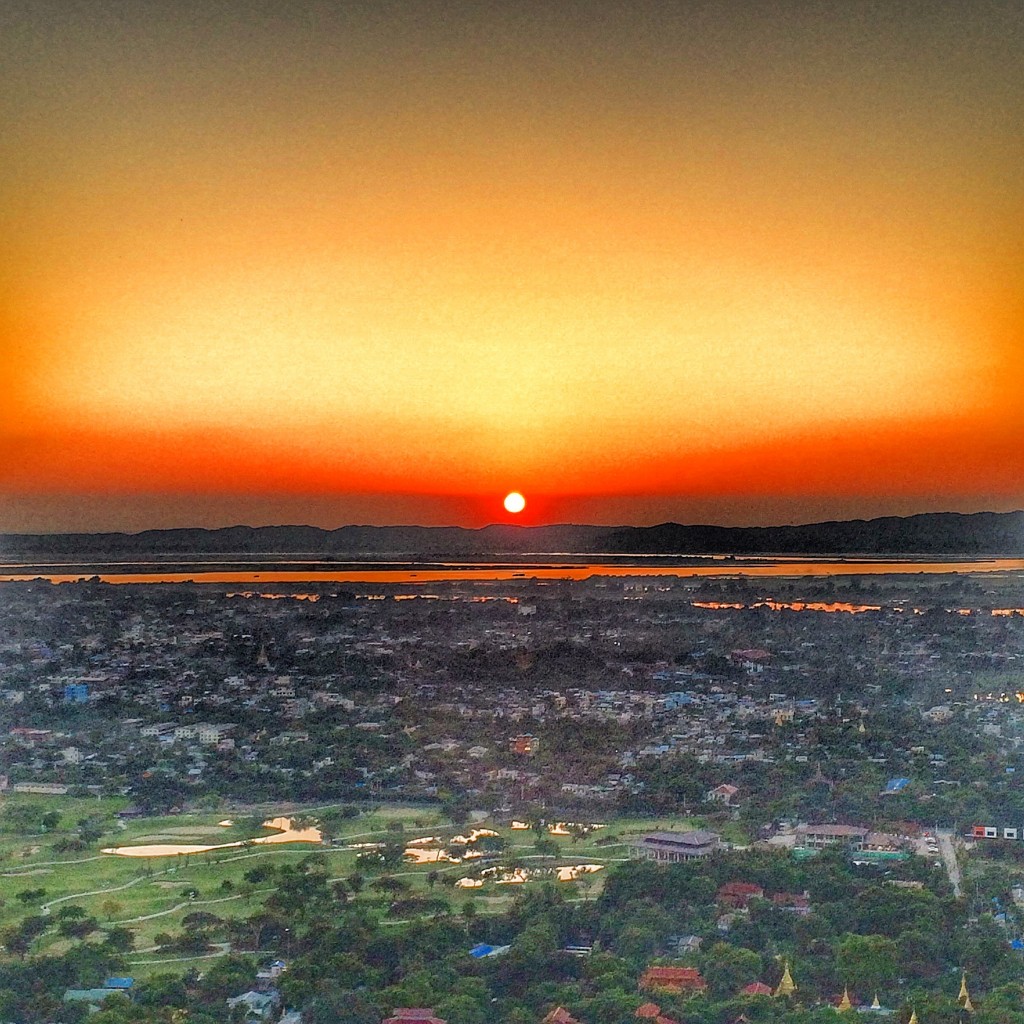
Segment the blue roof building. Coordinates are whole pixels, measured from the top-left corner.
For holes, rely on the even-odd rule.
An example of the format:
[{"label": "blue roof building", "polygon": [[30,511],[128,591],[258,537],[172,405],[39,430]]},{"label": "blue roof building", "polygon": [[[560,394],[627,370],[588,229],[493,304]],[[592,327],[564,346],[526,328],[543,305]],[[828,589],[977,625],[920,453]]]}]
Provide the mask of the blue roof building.
[{"label": "blue roof building", "polygon": [[480,943],[469,950],[469,955],[474,958],[478,959],[497,956],[509,950],[509,945],[499,946],[492,946],[484,943]]}]

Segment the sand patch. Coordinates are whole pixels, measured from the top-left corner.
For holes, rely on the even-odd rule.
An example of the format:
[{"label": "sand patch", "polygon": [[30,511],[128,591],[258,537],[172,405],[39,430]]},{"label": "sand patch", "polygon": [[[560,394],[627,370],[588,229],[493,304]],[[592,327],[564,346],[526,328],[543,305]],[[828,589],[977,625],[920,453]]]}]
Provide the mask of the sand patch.
[{"label": "sand patch", "polygon": [[[246,842],[240,841],[231,843],[206,845],[194,844],[167,844],[161,843],[119,847],[102,849],[101,853],[130,857],[151,857],[184,856],[211,852],[217,850],[240,848],[249,845],[263,845],[300,842],[320,844],[323,838],[318,828],[291,829],[291,819],[281,816],[264,822],[263,827],[278,830],[274,834],[253,839]],[[206,826],[216,832],[216,826]]]}]

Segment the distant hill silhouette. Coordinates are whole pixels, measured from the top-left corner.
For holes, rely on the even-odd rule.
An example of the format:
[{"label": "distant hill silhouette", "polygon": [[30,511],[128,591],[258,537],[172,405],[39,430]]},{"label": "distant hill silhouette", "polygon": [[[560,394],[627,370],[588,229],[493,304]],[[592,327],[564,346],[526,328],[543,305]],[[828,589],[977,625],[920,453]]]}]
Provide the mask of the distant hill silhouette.
[{"label": "distant hill silhouette", "polygon": [[612,532],[609,540],[610,550],[627,553],[723,553],[746,554],[764,553],[815,554],[1024,554],[1024,511],[1006,513],[933,513],[902,517],[887,517],[868,520],[834,521],[794,526],[735,528],[708,526],[682,526],[670,523],[643,529],[626,528]]},{"label": "distant hill silhouette", "polygon": [[1005,513],[930,513],[911,516],[772,527],[728,527],[667,523],[651,527],[610,527],[566,524],[533,527],[499,524],[477,529],[407,526],[346,526],[332,531],[308,526],[232,527],[212,530],[194,529],[151,530],[140,533],[0,535],[0,556],[46,558],[57,556],[97,557],[114,555],[259,554],[307,554],[322,557],[485,557],[489,555],[543,553],[672,554],[908,554],[1024,555],[1024,511]]}]

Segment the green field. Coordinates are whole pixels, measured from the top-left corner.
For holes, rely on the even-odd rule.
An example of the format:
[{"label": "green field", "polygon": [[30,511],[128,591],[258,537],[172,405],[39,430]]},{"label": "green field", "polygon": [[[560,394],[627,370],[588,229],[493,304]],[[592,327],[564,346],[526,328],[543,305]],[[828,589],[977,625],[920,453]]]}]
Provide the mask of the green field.
[{"label": "green field", "polygon": [[[614,819],[583,837],[549,836],[557,845],[556,856],[540,856],[534,848],[539,836],[532,830],[515,830],[483,820],[459,826],[442,819],[438,811],[396,806],[364,811],[335,825],[330,844],[293,843],[267,846],[246,846],[187,855],[135,858],[101,853],[102,848],[160,843],[215,844],[249,840],[269,832],[259,827],[260,820],[286,813],[316,818],[317,808],[262,808],[231,812],[223,809],[118,822],[115,814],[126,802],[16,795],[0,802],[0,812],[19,802],[60,814],[60,824],[43,834],[0,833],[0,928],[15,925],[30,914],[58,915],[65,905],[79,906],[105,928],[121,926],[133,931],[136,949],[128,957],[134,971],[142,975],[181,958],[155,949],[157,934],[180,932],[183,917],[202,910],[224,919],[245,918],[260,909],[274,887],[247,883],[243,875],[256,865],[295,864],[312,854],[320,856],[331,877],[342,878],[359,871],[369,884],[384,871],[357,866],[355,844],[433,836],[445,841],[472,828],[494,828],[507,843],[497,863],[513,862],[528,870],[578,864],[601,864],[603,870],[566,885],[577,899],[593,898],[600,892],[606,868],[629,856],[629,840],[648,830],[698,827],[699,821],[684,819]],[[460,878],[480,870],[478,862],[441,863],[431,864],[400,863],[386,873],[409,884],[409,894],[442,898],[457,912],[471,899],[478,914],[503,910],[522,885],[486,881],[482,888],[462,889],[443,884],[444,877]],[[83,851],[60,854],[53,848],[74,834],[77,821],[88,816],[98,819],[105,833]],[[367,885],[357,898],[385,914],[389,899]],[[65,949],[71,940],[59,938],[52,929],[36,942],[35,951]],[[229,828],[217,824],[227,817],[237,823]],[[727,839],[742,840],[725,829]]]}]

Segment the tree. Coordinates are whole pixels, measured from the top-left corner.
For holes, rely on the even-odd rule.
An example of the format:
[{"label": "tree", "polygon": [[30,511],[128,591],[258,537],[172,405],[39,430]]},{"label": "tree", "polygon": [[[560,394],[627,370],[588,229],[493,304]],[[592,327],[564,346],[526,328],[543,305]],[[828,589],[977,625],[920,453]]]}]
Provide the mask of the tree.
[{"label": "tree", "polygon": [[339,1020],[351,1024],[379,1024],[385,1015],[381,1007],[374,1003],[366,994],[352,991],[340,991],[336,988],[328,988],[318,994],[303,1011],[303,1018],[310,1024],[338,1024]]},{"label": "tree", "polygon": [[254,971],[254,963],[246,958],[231,954],[216,961],[203,975],[199,983],[199,989],[203,996],[212,1001],[221,1001],[242,991],[250,986]]},{"label": "tree", "polygon": [[107,930],[104,941],[112,949],[118,952],[129,952],[134,948],[135,942],[135,937],[133,932],[129,929],[122,927],[115,927]]},{"label": "tree", "polygon": [[479,837],[476,841],[475,845],[478,850],[485,853],[499,853],[505,850],[507,843],[506,839],[499,835],[485,835]]},{"label": "tree", "polygon": [[487,1007],[479,1000],[467,995],[454,995],[438,1003],[436,1009],[437,1015],[451,1024],[487,1024],[490,1018]]},{"label": "tree", "polygon": [[629,925],[620,931],[615,944],[616,951],[624,958],[638,963],[648,959],[653,955],[658,946],[658,937],[653,929],[639,925]]},{"label": "tree", "polygon": [[749,949],[722,942],[713,945],[706,956],[702,960],[702,974],[708,983],[710,994],[714,999],[726,999],[736,995],[743,987],[759,979],[762,971],[761,956]]},{"label": "tree", "polygon": [[101,903],[100,909],[106,919],[110,921],[119,916],[123,911],[123,905],[117,900],[112,898],[108,898]]},{"label": "tree", "polygon": [[58,932],[65,937],[82,939],[98,929],[99,923],[96,918],[87,916],[80,918],[62,920],[58,925]]},{"label": "tree", "polygon": [[17,928],[12,927],[0,931],[0,945],[20,959],[24,959],[31,947],[32,939]]},{"label": "tree", "polygon": [[590,830],[586,825],[579,823],[570,823],[567,827],[571,837],[571,841],[573,845],[577,844],[580,840],[589,834]]},{"label": "tree", "polygon": [[896,941],[899,954],[900,974],[905,977],[923,980],[937,977],[943,968],[943,956],[941,937],[933,934],[917,930],[901,933]]},{"label": "tree", "polygon": [[863,992],[872,992],[889,987],[895,979],[899,951],[895,941],[885,936],[877,935],[854,935],[848,934],[839,942],[836,952],[836,969],[841,981],[850,988]]},{"label": "tree", "polygon": [[556,840],[548,837],[542,837],[535,842],[534,848],[538,855],[553,858],[558,856],[559,852],[559,845]]}]

